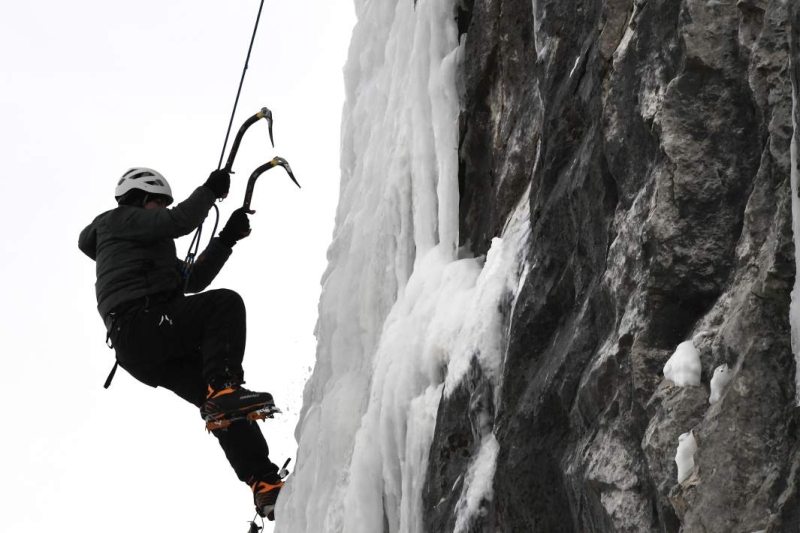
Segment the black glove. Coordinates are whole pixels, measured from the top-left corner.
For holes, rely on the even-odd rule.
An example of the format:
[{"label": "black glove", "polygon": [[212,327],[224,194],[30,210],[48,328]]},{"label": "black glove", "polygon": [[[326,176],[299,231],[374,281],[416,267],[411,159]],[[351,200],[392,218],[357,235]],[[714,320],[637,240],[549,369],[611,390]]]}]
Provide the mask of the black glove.
[{"label": "black glove", "polygon": [[234,210],[225,226],[219,235],[220,241],[228,247],[233,247],[237,241],[248,236],[251,232],[248,213],[243,206]]},{"label": "black glove", "polygon": [[219,169],[212,172],[204,185],[212,190],[218,199],[226,197],[229,191],[230,185],[230,174],[224,169]]}]

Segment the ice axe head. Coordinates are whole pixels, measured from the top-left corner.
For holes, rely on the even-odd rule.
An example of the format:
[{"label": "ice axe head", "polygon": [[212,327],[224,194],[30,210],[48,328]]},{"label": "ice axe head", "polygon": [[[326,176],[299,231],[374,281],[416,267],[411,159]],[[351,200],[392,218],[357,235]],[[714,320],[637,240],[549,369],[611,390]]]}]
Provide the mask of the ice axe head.
[{"label": "ice axe head", "polygon": [[280,157],[275,157],[272,161],[273,166],[281,166],[285,169],[289,176],[296,185],[300,188],[299,184],[294,176],[288,161]]},{"label": "ice axe head", "polygon": [[263,116],[267,121],[270,140],[274,149],[273,130],[273,118],[271,110],[265,107],[263,107],[260,112],[261,116]]},{"label": "ice axe head", "polygon": [[[232,172],[234,160],[238,151],[243,137],[245,133],[254,123],[263,118],[267,120],[268,124],[270,139],[274,148],[274,142],[272,136],[272,130],[273,120],[272,113],[267,107],[263,107],[257,113],[247,119],[240,128],[236,135],[229,153],[225,168],[228,172]],[[222,157],[219,161],[221,166]],[[226,140],[225,144],[227,144],[227,136]]]}]

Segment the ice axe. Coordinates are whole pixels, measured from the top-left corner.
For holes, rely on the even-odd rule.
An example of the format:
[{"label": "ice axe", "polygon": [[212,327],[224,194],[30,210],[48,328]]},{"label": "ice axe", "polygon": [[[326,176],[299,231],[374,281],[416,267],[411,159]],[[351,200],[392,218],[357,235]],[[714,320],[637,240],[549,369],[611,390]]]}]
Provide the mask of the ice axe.
[{"label": "ice axe", "polygon": [[232,172],[233,163],[238,151],[240,144],[245,133],[254,123],[263,118],[267,120],[270,140],[273,147],[274,147],[273,133],[273,120],[272,113],[267,107],[262,107],[262,109],[254,115],[248,118],[242,125],[236,135],[230,151],[224,168],[228,173]]},{"label": "ice axe", "polygon": [[[274,147],[272,131],[272,126],[273,122],[272,113],[268,108],[262,107],[260,111],[247,119],[242,125],[236,135],[230,150],[226,164],[224,168],[228,173],[232,173],[232,167],[243,137],[246,132],[254,123],[263,118],[267,120],[268,124],[270,139]],[[184,277],[184,287],[188,287],[188,282],[194,260],[199,250],[201,231],[202,233],[202,223],[197,229],[187,252],[182,272]],[[221,165],[228,139],[227,133],[220,158],[218,169],[221,168]],[[215,204],[214,206],[217,212],[217,218],[212,235],[216,233],[217,225],[219,218],[219,211]],[[233,114],[231,117],[231,125],[233,118]],[[230,134],[230,124],[228,131]],[[248,194],[252,195],[252,191]]]},{"label": "ice axe", "polygon": [[284,168],[293,182],[300,188],[299,184],[295,178],[288,162],[284,159],[280,157],[274,157],[273,159],[255,169],[248,180],[243,206],[246,211],[250,211],[250,206],[254,190],[256,180],[265,172],[277,166],[280,166]]}]

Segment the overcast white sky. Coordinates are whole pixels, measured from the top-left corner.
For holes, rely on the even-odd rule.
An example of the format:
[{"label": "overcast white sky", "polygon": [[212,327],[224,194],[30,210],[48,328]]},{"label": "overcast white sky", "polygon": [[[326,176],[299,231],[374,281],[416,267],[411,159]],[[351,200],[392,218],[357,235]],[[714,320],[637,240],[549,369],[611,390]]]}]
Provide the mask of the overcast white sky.
[{"label": "overcast white sky", "polygon": [[[121,371],[108,391],[101,388],[114,354],[104,346],[104,329],[94,306],[94,264],[77,250],[78,233],[95,215],[114,206],[113,188],[120,174],[130,166],[151,166],[167,176],[177,200],[185,198],[216,167],[257,10],[259,0],[146,0],[124,3],[93,0],[5,3],[0,8],[0,150],[3,156],[2,194],[2,319],[0,323],[4,410],[0,456],[0,530],[10,533],[52,530],[69,531],[245,531],[253,513],[249,490],[237,480],[213,437],[206,434],[196,409],[163,390],[149,389]],[[240,243],[213,287],[237,289],[247,302],[249,335],[245,367],[249,387],[272,392],[287,415],[262,425],[276,463],[295,453],[293,433],[301,403],[302,387],[314,361],[316,309],[338,194],[340,117],[344,94],[342,70],[355,17],[351,0],[313,0],[286,2],[267,0],[233,129],[264,105],[274,112],[276,149],[270,148],[265,121],[252,127],[241,148],[229,200],[220,204],[221,225],[240,203],[251,170],[277,154],[288,160],[303,188],[299,191],[278,168],[261,177],[253,201],[252,236]],[[213,225],[213,211],[205,226],[204,247]],[[178,253],[184,255],[189,239],[178,241]]]}]

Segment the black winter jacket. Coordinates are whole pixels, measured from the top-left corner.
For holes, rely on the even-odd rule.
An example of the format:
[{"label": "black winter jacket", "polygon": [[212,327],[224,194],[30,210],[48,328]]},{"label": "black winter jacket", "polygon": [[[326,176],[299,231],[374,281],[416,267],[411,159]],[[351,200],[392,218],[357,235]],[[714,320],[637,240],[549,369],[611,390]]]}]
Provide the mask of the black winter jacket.
[{"label": "black winter jacket", "polygon": [[[121,206],[101,214],[80,233],[79,249],[96,262],[96,294],[99,313],[104,319],[117,305],[151,295],[168,293],[181,294],[183,281],[181,271],[184,262],[177,258],[174,239],[188,234],[203,222],[215,200],[215,195],[208,187],[200,186],[184,201],[170,209],[146,209],[139,207]],[[231,254],[231,249],[214,237],[195,263],[185,292],[200,292],[211,283]]]}]

